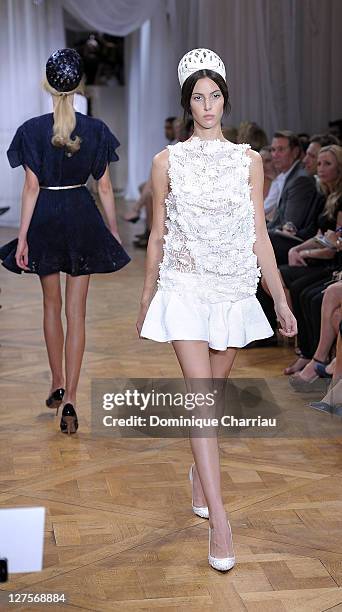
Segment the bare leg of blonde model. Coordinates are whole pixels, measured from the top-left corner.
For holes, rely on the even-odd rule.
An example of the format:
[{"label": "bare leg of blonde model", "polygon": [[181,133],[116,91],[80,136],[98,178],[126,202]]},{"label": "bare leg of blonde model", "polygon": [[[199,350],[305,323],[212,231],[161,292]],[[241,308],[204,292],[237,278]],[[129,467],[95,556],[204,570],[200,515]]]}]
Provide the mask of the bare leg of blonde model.
[{"label": "bare leg of blonde model", "polygon": [[64,403],[72,403],[75,408],[77,388],[84,351],[85,343],[85,326],[86,304],[89,282],[89,275],[73,277],[67,274],[65,298],[65,308],[67,323],[67,329],[65,347],[66,389],[64,399]]},{"label": "bare leg of blonde model", "polygon": [[64,387],[63,362],[64,335],[61,317],[62,299],[61,295],[60,276],[59,272],[40,277],[43,294],[43,304],[44,312],[43,321],[44,335],[52,377],[50,393],[59,388]]},{"label": "bare leg of blonde model", "polygon": [[[221,492],[219,450],[217,435],[206,438],[189,436],[196,467],[194,474],[194,484],[197,488],[196,494],[200,493],[196,479],[199,477],[205,499],[209,509],[209,522],[212,529],[212,535],[211,554],[216,557],[223,558],[233,555],[231,534],[227,524],[227,520]],[[203,341],[189,341],[179,340],[172,343],[185,379],[204,379],[204,383],[213,377],[208,343]],[[199,499],[196,498],[196,505]]]},{"label": "bare leg of blonde model", "polygon": [[148,196],[147,196],[145,200],[146,212],[146,226],[148,230],[150,230],[152,226],[153,205],[152,195],[151,191]]}]

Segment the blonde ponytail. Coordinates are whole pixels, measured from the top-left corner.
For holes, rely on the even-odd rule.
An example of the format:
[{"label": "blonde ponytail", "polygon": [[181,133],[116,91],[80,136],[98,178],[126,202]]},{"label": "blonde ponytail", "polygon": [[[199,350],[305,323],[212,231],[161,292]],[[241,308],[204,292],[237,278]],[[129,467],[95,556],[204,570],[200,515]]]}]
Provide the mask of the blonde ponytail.
[{"label": "blonde ponytail", "polygon": [[84,77],[82,77],[81,81],[77,87],[73,90],[68,92],[59,92],[50,85],[45,77],[43,84],[44,89],[57,99],[54,109],[54,115],[53,136],[51,140],[52,144],[57,147],[66,147],[68,152],[72,154],[80,149],[81,138],[77,134],[73,140],[70,136],[76,125],[76,117],[74,108],[71,99],[71,95],[77,93],[84,94]]}]

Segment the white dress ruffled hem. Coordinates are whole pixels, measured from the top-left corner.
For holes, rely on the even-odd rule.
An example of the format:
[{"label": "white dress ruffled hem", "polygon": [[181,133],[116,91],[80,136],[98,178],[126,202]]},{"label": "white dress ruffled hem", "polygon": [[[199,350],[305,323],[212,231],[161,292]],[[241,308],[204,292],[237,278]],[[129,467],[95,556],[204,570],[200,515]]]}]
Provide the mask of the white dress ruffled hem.
[{"label": "white dress ruffled hem", "polygon": [[274,332],[256,296],[252,295],[236,301],[224,301],[212,303],[194,299],[193,295],[186,293],[180,296],[177,292],[158,289],[149,306],[141,331],[141,337],[160,342],[171,342],[175,340],[198,340],[207,341],[210,348],[223,351],[230,347],[242,348],[254,340],[266,338],[272,336]]}]

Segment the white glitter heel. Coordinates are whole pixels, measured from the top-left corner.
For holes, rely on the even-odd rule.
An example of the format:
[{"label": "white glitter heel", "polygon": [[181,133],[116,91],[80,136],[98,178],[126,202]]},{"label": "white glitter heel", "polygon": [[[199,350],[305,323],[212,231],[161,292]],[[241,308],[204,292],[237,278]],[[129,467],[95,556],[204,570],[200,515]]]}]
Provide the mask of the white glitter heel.
[{"label": "white glitter heel", "polygon": [[[209,511],[207,506],[203,507],[198,507],[193,505],[193,496],[192,499],[192,509],[194,513],[202,518],[209,518]],[[192,485],[193,479],[193,468],[194,464],[193,463],[190,467],[189,472],[189,479]]]},{"label": "white glitter heel", "polygon": [[[235,555],[231,557],[222,558],[218,558],[214,557],[210,554],[211,530],[211,528],[209,524],[209,552],[208,557],[209,565],[215,569],[221,571],[227,571],[231,569],[235,564]],[[230,525],[228,521],[228,523],[230,529]]]}]

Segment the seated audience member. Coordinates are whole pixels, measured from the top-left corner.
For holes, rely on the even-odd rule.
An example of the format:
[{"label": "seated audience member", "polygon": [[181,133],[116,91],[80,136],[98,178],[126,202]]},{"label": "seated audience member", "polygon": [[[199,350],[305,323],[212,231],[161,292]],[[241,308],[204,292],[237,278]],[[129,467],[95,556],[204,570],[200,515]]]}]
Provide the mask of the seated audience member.
[{"label": "seated audience member", "polygon": [[297,136],[291,132],[285,131],[279,131],[274,134],[271,149],[275,168],[281,173],[279,177],[282,181],[280,197],[275,213],[271,221],[267,223],[270,237],[278,264],[287,263],[287,254],[290,247],[314,235],[317,229],[317,218],[324,205],[324,197],[317,192],[314,178],[309,176],[302,164],[300,158],[301,147]]},{"label": "seated audience member", "polygon": [[342,415],[342,303],[341,301],[340,312],[340,319],[339,328],[336,345],[336,356],[332,373],[332,380],[329,389],[321,401],[310,402],[310,406],[314,408],[331,414],[335,414],[341,417]]},{"label": "seated audience member", "polygon": [[[340,308],[342,297],[342,281],[327,285],[321,282],[306,289],[300,294],[301,310],[297,313],[301,315],[298,321],[298,344],[302,353],[293,366],[286,369],[285,374],[291,369],[292,373],[290,380],[292,387],[299,391],[309,390],[311,386],[322,373],[321,369],[326,373],[326,366],[332,361],[329,357],[333,345],[337,337],[340,320]],[[308,314],[314,314],[314,319],[307,318]]]},{"label": "seated audience member", "polygon": [[[146,212],[145,225],[145,231],[135,236],[134,245],[139,248],[146,248],[152,223],[152,194],[151,173],[146,182],[139,186],[140,196],[131,210],[123,216],[124,220],[134,223],[140,219],[141,211],[144,207]],[[165,137],[169,144],[176,142],[175,129],[177,118],[173,117],[166,117],[164,125],[164,131]]]},{"label": "seated audience member", "polygon": [[[288,254],[288,264],[279,266],[279,271],[282,277],[284,286],[289,290],[296,315],[296,310],[299,306],[299,293],[314,282],[328,280],[332,271],[339,265],[340,257],[337,251],[340,247],[340,242],[337,243],[336,231],[342,224],[342,147],[335,145],[321,148],[318,158],[318,172],[322,193],[326,199],[324,209],[318,219],[319,230],[316,236],[291,248]],[[263,279],[257,289],[257,296],[272,327],[276,330],[276,317],[272,301],[267,292],[267,287]],[[341,235],[340,229],[337,236]]]},{"label": "seated audience member", "polygon": [[310,138],[309,134],[302,132],[304,133],[299,133],[297,134],[301,147],[301,159],[303,159],[306,153],[308,146],[309,146]]},{"label": "seated audience member", "polygon": [[165,138],[168,142],[168,144],[172,144],[178,140],[176,140],[175,129],[175,122],[177,118],[172,116],[165,118],[164,129]]},{"label": "seated audience member", "polygon": [[174,122],[175,141],[173,142],[183,142],[188,139],[189,135],[189,132],[193,123],[191,119],[186,123],[183,122],[185,121],[181,118],[176,118]]},{"label": "seated audience member", "polygon": [[[133,241],[134,247],[145,249],[147,248],[150,232],[152,225],[153,204],[152,197],[152,190],[151,175],[143,191],[140,199],[144,198],[143,205],[146,209],[146,229],[144,233],[136,236],[137,239]],[[189,119],[186,123],[181,119],[176,118],[173,122],[173,132],[174,140],[168,144],[175,144],[180,141],[182,142],[188,139],[191,135],[193,131],[193,120]]]},{"label": "seated audience member", "polygon": [[[298,346],[296,350],[299,357],[295,362],[285,369],[284,373],[287,374],[302,371],[304,379],[309,371],[304,368],[310,361],[308,356],[316,354],[316,357],[325,352],[325,347],[319,346],[321,335],[324,342],[328,340],[328,335],[321,328],[322,310],[322,303],[326,288],[342,279],[342,272],[337,268],[330,277],[327,275],[326,279],[320,280],[314,283],[302,291],[299,296],[301,319],[303,323],[300,327],[297,338]],[[331,377],[330,369],[333,367],[333,362],[328,365],[315,363],[315,369],[321,377]],[[330,292],[330,298],[333,296]]]},{"label": "seated audience member", "polygon": [[259,152],[261,148],[268,144],[268,139],[266,134],[262,128],[258,124],[254,122],[242,122],[239,127],[238,132],[238,138],[237,136],[238,143],[246,143],[250,144],[252,149]]},{"label": "seated audience member", "polygon": [[270,220],[274,214],[280,194],[280,186],[281,182],[278,178],[278,174],[275,169],[273,163],[271,151],[271,147],[269,145],[262,147],[259,152],[262,158],[264,173],[264,206],[265,216],[267,220]]},{"label": "seated audience member", "polygon": [[139,186],[140,196],[131,210],[123,216],[123,219],[127,221],[132,223],[136,223],[140,218],[142,208],[146,207],[147,203],[147,199],[149,195],[151,188],[151,178],[150,175],[146,182],[143,183]]},{"label": "seated audience member", "polygon": [[309,176],[313,176],[316,180],[316,184],[317,190],[319,187],[319,181],[317,173],[317,168],[318,154],[321,148],[327,146],[331,144],[339,144],[338,140],[335,136],[328,134],[317,135],[313,135],[310,139],[309,145],[306,151],[306,153],[302,161],[305,168]]},{"label": "seated audience member", "polygon": [[[136,223],[140,218],[142,208],[146,207],[147,217],[149,217],[150,213],[149,209],[151,194],[151,177],[150,175],[146,182],[139,186],[140,196],[131,210],[123,216],[123,219],[129,222]],[[164,132],[165,138],[168,142],[168,144],[172,144],[177,141],[175,135],[175,123],[177,119],[176,117],[166,117],[164,125]],[[149,226],[149,219],[147,219],[147,230]]]},{"label": "seated audience member", "polygon": [[222,127],[222,131],[224,138],[233,143],[237,144],[238,133],[238,129],[234,126],[230,125],[228,126],[224,126]]},{"label": "seated audience member", "polygon": [[338,119],[329,122],[329,129],[328,131],[330,135],[334,135],[338,140],[340,145],[342,145],[342,119]]}]

